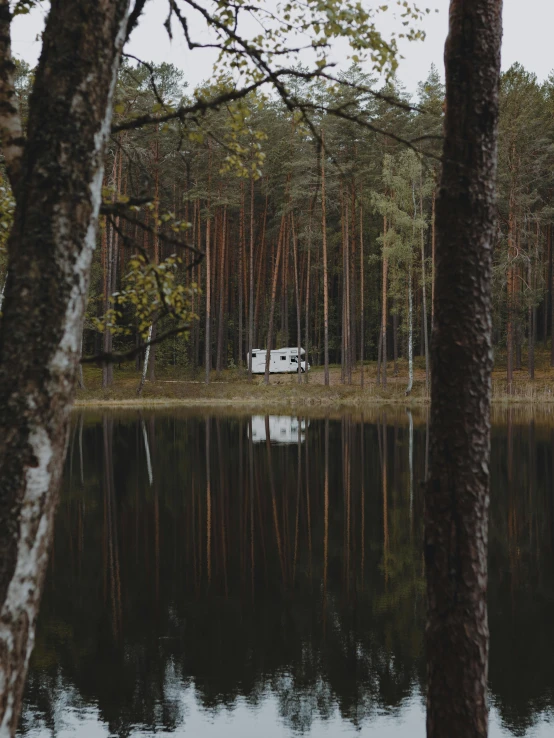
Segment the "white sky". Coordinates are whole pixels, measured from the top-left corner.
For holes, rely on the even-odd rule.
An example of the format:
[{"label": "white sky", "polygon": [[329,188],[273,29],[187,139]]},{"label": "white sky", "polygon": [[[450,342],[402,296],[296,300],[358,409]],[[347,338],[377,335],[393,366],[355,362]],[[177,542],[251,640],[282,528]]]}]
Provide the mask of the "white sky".
[{"label": "white sky", "polygon": [[[503,69],[507,68],[517,61],[536,74],[542,82],[554,68],[554,46],[551,38],[554,25],[554,0],[504,0],[504,22]],[[187,80],[191,88],[209,77],[214,57],[211,52],[200,50],[188,51],[179,29],[174,25],[174,41],[170,42],[163,26],[167,13],[167,0],[149,0],[146,11],[139,26],[135,31],[126,50],[141,58],[158,63],[166,60],[184,71]],[[419,5],[440,11],[430,13],[423,25],[427,35],[425,42],[407,43],[400,48],[405,58],[400,65],[398,76],[409,91],[416,91],[417,83],[426,77],[431,64],[435,63],[442,73],[443,48],[447,30],[448,0],[420,0]],[[47,10],[39,9],[26,16],[20,16],[15,20],[12,33],[13,52],[32,65],[36,63],[40,50],[40,33]],[[387,23],[387,28],[397,27],[391,18]],[[335,59],[340,62],[340,46]],[[371,5],[374,0],[365,0]]]}]

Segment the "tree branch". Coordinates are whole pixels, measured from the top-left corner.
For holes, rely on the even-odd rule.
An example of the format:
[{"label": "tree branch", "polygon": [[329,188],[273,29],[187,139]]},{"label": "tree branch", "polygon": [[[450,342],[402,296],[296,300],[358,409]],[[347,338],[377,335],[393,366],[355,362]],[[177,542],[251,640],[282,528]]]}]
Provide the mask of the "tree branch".
[{"label": "tree branch", "polygon": [[132,32],[137,25],[140,17],[148,0],[136,0],[134,7],[130,13],[127,25],[126,37],[125,41],[127,42]]},{"label": "tree branch", "polygon": [[190,329],[190,325],[186,324],[168,330],[159,335],[155,338],[129,350],[124,352],[104,352],[91,356],[81,358],[80,363],[85,364],[98,363],[96,364],[118,363],[124,361],[130,361],[146,351],[147,348],[162,342],[168,338],[178,335]]}]

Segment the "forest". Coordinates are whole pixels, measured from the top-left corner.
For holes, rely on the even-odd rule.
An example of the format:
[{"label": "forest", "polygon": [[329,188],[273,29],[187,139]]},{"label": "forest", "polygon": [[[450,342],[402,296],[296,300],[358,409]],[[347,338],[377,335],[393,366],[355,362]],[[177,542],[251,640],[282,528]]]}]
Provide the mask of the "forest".
[{"label": "forest", "polygon": [[[542,631],[538,651],[550,642],[552,508],[551,379],[554,362],[554,278],[552,180],[554,74],[543,83],[519,63],[502,72],[503,0],[450,1],[443,68],[431,67],[416,89],[404,89],[397,75],[403,45],[416,50],[432,10],[404,0],[381,6],[368,0],[60,0],[0,0],[0,661],[0,737],[16,738],[20,715],[25,735],[42,731],[102,735],[198,725],[195,735],[213,735],[214,722],[188,697],[216,690],[224,650],[240,645],[229,624],[256,621],[271,650],[283,643],[281,656],[256,673],[265,648],[259,638],[244,643],[250,682],[262,697],[260,712],[233,681],[226,704],[256,723],[253,736],[299,720],[279,723],[276,701],[295,699],[296,656],[318,666],[303,678],[311,705],[316,685],[328,696],[317,700],[314,725],[332,715],[334,733],[358,730],[354,712],[375,735],[387,724],[398,738],[425,724],[427,738],[482,738],[513,735],[551,722],[552,678],[528,648],[526,664],[511,643]],[[149,62],[149,43],[134,47],[135,29],[154,20],[202,64],[202,48],[219,59],[193,90],[177,65]],[[73,654],[94,654],[86,679],[104,660],[96,636],[107,656],[100,686],[116,680],[119,649],[134,698],[111,689],[107,705],[61,667],[67,642]],[[29,66],[11,54],[22,17],[34,15],[41,52]],[[152,670],[165,682],[149,712],[125,707],[143,701],[139,686],[166,645],[169,659]],[[271,348],[285,348],[299,375],[269,382]],[[203,632],[209,653],[203,673],[173,653],[193,655]],[[141,628],[151,608],[156,624],[126,643],[120,638],[129,620]],[[79,637],[79,610],[90,597],[96,603],[84,640]],[[530,700],[495,698],[536,679]],[[252,378],[252,353],[265,350],[265,380]],[[532,410],[515,430],[513,405],[528,400]],[[143,605],[127,610],[135,578]],[[217,396],[227,385],[238,386],[243,397]],[[500,376],[505,408],[492,407]],[[301,346],[313,370],[302,376]],[[37,635],[36,662],[24,688]],[[259,617],[264,601],[271,604],[271,618]],[[337,68],[332,57],[339,46],[345,50]],[[395,644],[408,655],[403,668]],[[169,389],[160,398],[154,381]]]},{"label": "forest", "polygon": [[[413,98],[395,79],[375,93],[375,82],[354,65],[341,77],[342,85],[303,79],[301,68],[293,92],[304,115],[287,109],[282,102],[257,92],[195,117],[141,126],[150,114],[175,109],[190,99],[183,73],[170,64],[154,65],[127,60],[119,73],[113,135],[107,155],[99,248],[95,252],[83,341],[83,356],[131,352],[145,340],[155,340],[147,358],[149,378],[155,378],[156,368],[173,367],[206,380],[230,368],[246,373],[248,349],[303,345],[313,366],[325,365],[327,324],[328,363],[339,365],[341,382],[363,384],[363,360],[377,361],[377,384],[397,375],[400,360],[408,363],[408,393],[413,380],[413,357],[419,357],[429,382],[429,345],[432,326],[435,240],[434,217],[439,177],[444,90],[437,68],[433,67]],[[506,369],[506,390],[510,392],[515,371],[524,370],[535,379],[535,346],[550,347],[554,366],[554,324],[552,231],[553,211],[554,76],[542,84],[520,65],[513,65],[501,78],[497,218],[494,248],[494,297],[493,330],[495,357]],[[20,64],[17,91],[25,111],[32,70]],[[1,221],[8,224],[13,204],[4,184]],[[113,383],[113,364],[104,364],[103,387]],[[216,89],[207,85],[194,96],[220,94],[225,81]],[[142,355],[137,353],[136,368],[140,371]]]}]

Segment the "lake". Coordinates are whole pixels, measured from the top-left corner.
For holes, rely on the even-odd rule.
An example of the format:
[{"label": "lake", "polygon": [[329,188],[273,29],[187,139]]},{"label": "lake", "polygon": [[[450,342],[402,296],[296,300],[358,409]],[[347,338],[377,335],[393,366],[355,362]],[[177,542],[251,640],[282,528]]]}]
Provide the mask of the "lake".
[{"label": "lake", "polygon": [[[20,731],[23,736],[147,736],[170,734],[200,738],[283,738],[294,735],[423,738],[425,674],[423,644],[425,608],[422,548],[423,486],[428,454],[427,413],[377,409],[363,417],[312,418],[207,416],[180,412],[75,413],[53,546],[31,664]],[[496,412],[492,440],[489,581],[491,736],[552,736],[554,729],[554,417],[515,411]]]}]

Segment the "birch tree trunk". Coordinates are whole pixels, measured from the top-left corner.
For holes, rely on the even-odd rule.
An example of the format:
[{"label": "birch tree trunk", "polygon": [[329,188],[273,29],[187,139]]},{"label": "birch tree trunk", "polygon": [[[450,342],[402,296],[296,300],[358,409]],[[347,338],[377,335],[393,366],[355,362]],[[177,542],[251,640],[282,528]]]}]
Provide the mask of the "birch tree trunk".
[{"label": "birch tree trunk", "polygon": [[492,347],[492,257],[496,210],[495,199],[502,0],[450,1],[449,36],[445,48],[446,82],[446,108],[441,180],[436,206],[436,282],[431,377],[431,456],[425,503],[425,552],[428,606],[426,634],[428,683],[427,704],[427,738],[486,738],[488,727],[487,684],[489,638],[487,611],[487,575]]},{"label": "birch tree trunk", "polygon": [[414,371],[413,366],[413,287],[411,253],[408,268],[408,385],[404,394],[407,396],[411,393],[413,386]]},{"label": "birch tree trunk", "polygon": [[119,61],[127,27],[128,0],[58,0],[52,2],[43,36],[43,46],[30,101],[27,144],[18,136],[6,137],[6,128],[13,133],[15,110],[10,101],[10,75],[13,71],[9,46],[9,0],[0,0],[0,125],[4,154],[16,200],[14,225],[8,244],[8,273],[0,336],[0,736],[15,736],[29,658],[33,648],[36,620],[52,534],[54,513],[67,442],[69,415],[75,387],[90,266],[97,235],[105,143],[110,127],[113,94]]}]

